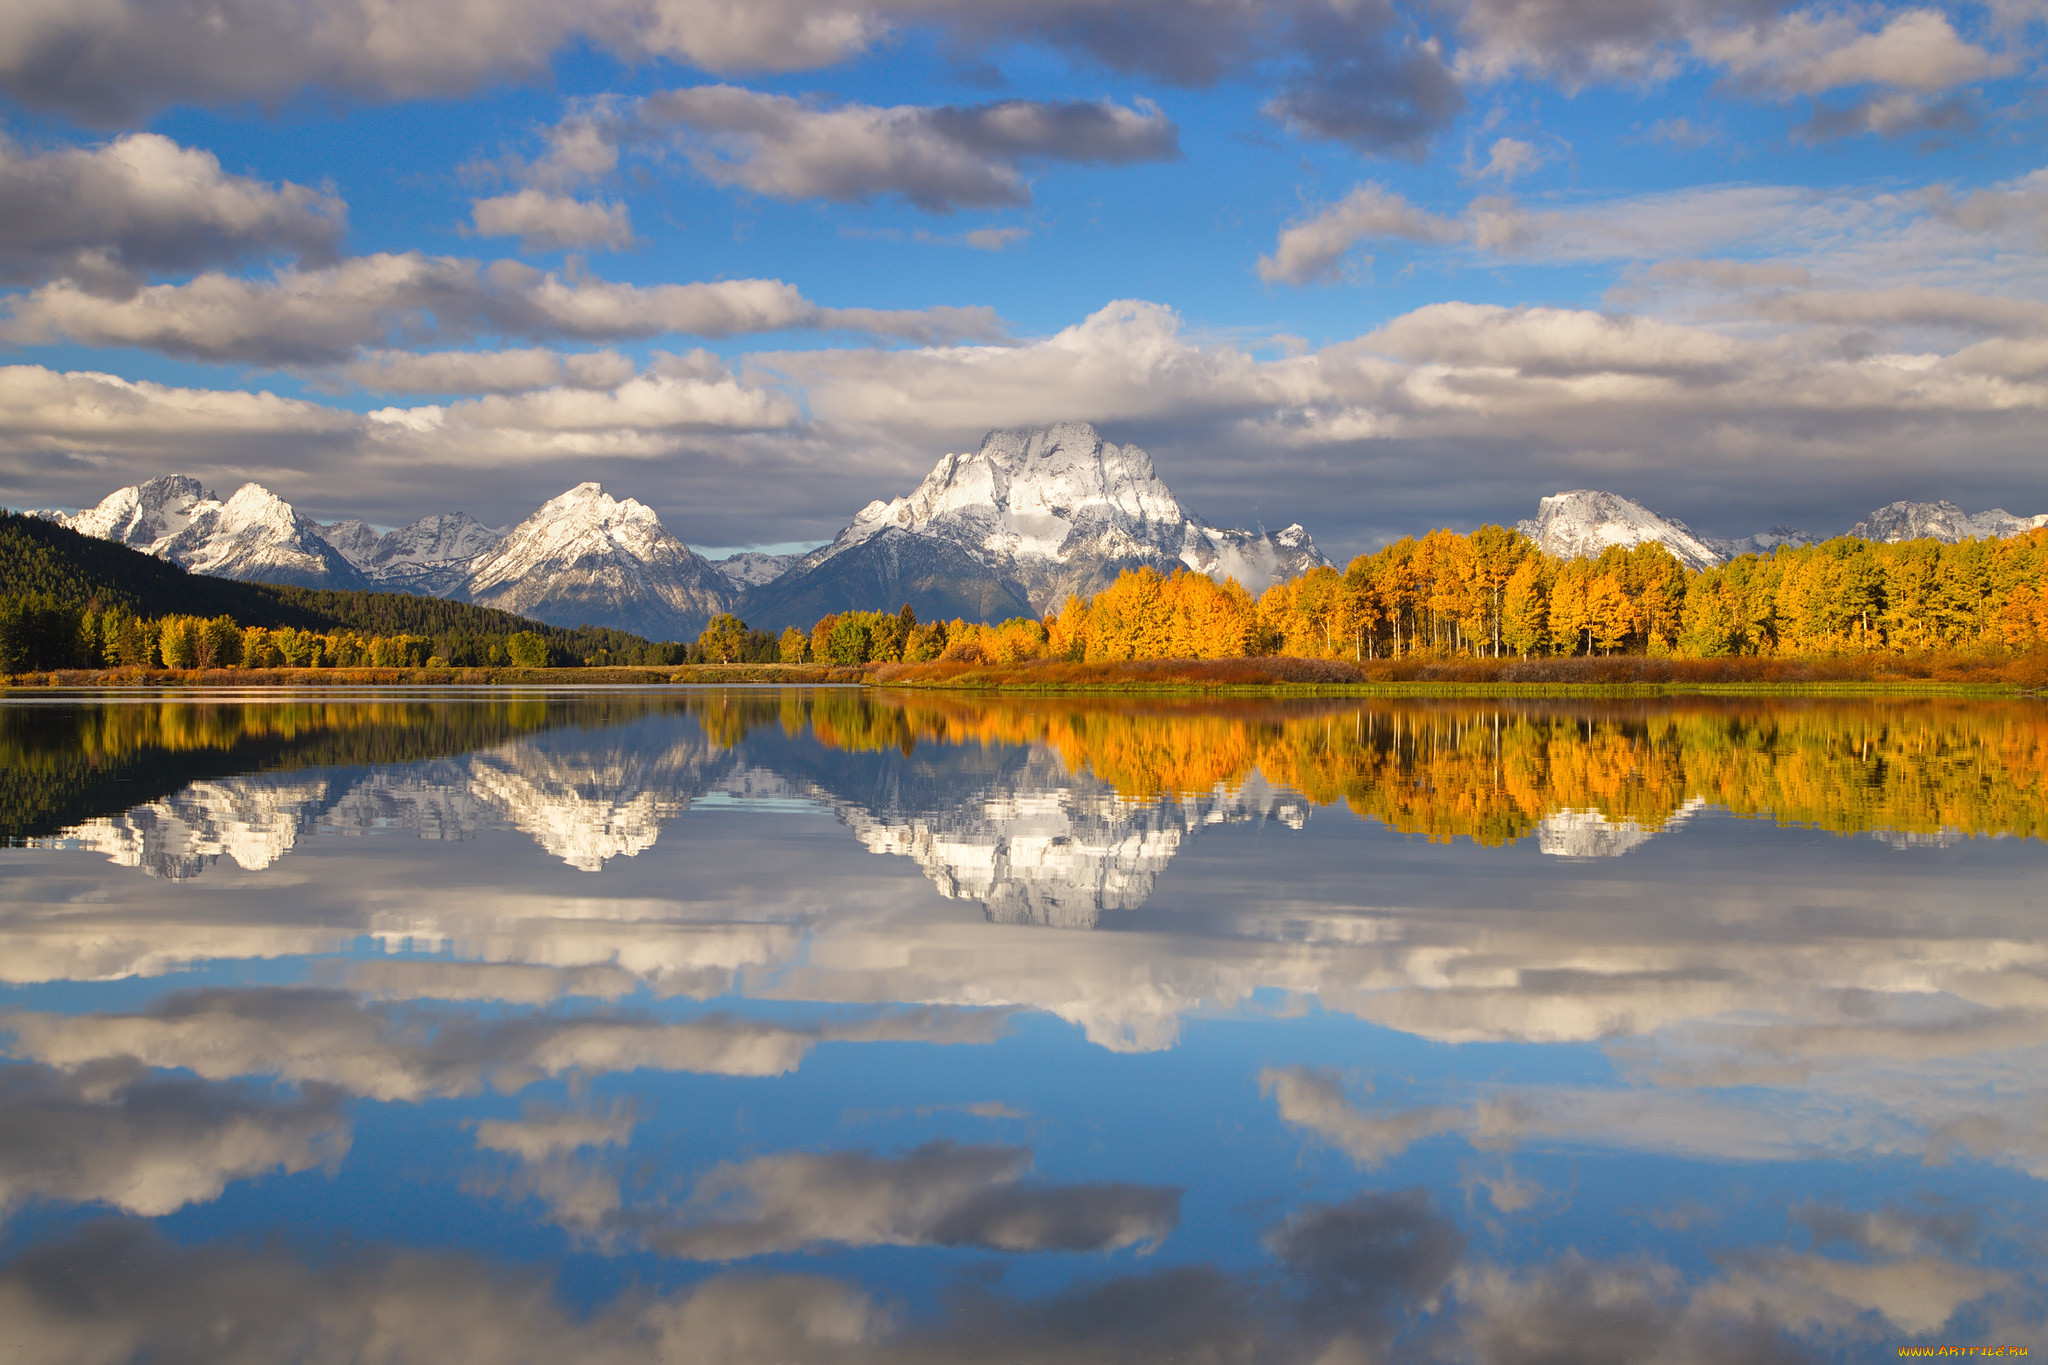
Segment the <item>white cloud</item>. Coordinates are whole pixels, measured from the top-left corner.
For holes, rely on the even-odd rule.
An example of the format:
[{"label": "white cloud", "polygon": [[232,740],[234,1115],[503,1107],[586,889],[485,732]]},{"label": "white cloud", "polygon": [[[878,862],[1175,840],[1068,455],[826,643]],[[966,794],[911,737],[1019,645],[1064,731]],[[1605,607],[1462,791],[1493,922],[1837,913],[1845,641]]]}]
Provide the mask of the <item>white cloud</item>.
[{"label": "white cloud", "polygon": [[1481,179],[1498,177],[1504,184],[1529,173],[1541,166],[1548,158],[1544,150],[1527,141],[1510,137],[1501,137],[1490,146],[1487,162],[1473,172],[1474,177]]},{"label": "white cloud", "polygon": [[830,64],[862,49],[887,30],[887,21],[869,5],[828,0],[520,0],[447,7],[336,0],[310,11],[293,0],[162,0],[156,3],[67,4],[57,0],[30,0],[0,9],[0,84],[22,102],[103,124],[130,120],[169,104],[281,103],[310,88],[374,101],[462,94],[494,81],[543,77],[555,52],[580,38],[628,59],[669,56],[704,70],[799,70]]},{"label": "white cloud", "polygon": [[1020,167],[1032,159],[1108,165],[1178,157],[1178,130],[1155,106],[1075,101],[1055,103],[1012,100],[977,106],[917,106],[825,105],[723,85],[673,90],[650,96],[612,125],[614,138],[640,140],[684,128],[683,147],[693,166],[709,180],[777,198],[851,201],[895,194],[929,211],[1029,203],[1031,194]]},{"label": "white cloud", "polygon": [[14,298],[0,337],[24,345],[68,339],[101,346],[142,346],[190,358],[309,365],[348,361],[359,348],[381,348],[392,341],[461,340],[480,335],[594,341],[686,334],[709,336],[792,329],[849,330],[920,340],[999,335],[1001,327],[988,309],[944,307],[909,311],[821,307],[782,281],[757,279],[641,286],[542,272],[512,261],[490,262],[408,253],[359,256],[319,270],[288,269],[262,280],[210,272],[181,283],[149,286],[125,297],[102,297],[67,279]]},{"label": "white cloud", "polygon": [[597,246],[620,251],[635,244],[628,209],[623,203],[583,201],[529,187],[512,193],[472,201],[472,227],[479,236],[490,237],[519,236],[526,251],[545,251],[569,247]]},{"label": "white cloud", "polygon": [[1360,241],[1390,238],[1423,242],[1446,242],[1464,233],[1458,222],[1434,216],[1374,182],[1356,186],[1342,201],[1281,232],[1273,255],[1259,259],[1258,270],[1262,280],[1299,284],[1336,277],[1341,258]]},{"label": "white cloud", "polygon": [[1869,83],[1928,95],[1998,74],[2010,65],[1960,38],[1944,13],[1920,8],[1896,14],[1877,32],[1864,31],[1855,12],[1809,9],[1765,23],[1696,37],[1695,49],[1746,86],[1779,95],[1816,94]]},{"label": "white cloud", "polygon": [[89,279],[103,289],[131,286],[140,272],[183,269],[276,252],[320,259],[332,255],[346,225],[346,207],[334,196],[288,182],[277,185],[224,173],[216,156],[150,133],[136,133],[90,148],[65,148],[32,156],[0,135],[0,281],[34,281],[67,274]]},{"label": "white cloud", "polygon": [[[1925,96],[2010,73],[2017,60],[1962,39],[1945,13],[1927,7],[1888,12],[1869,7],[1814,5],[1788,12],[1735,0],[1628,0],[1602,5],[1559,4],[1552,0],[1475,0],[1463,11],[1457,69],[1467,79],[1493,81],[1521,73],[1549,77],[1572,89],[1600,81],[1639,83],[1665,81],[1690,68],[1718,69],[1749,93],[1780,99],[1869,85]],[[1882,21],[1878,28],[1865,27],[1874,16]]]},{"label": "white cloud", "polygon": [[631,358],[612,350],[574,353],[534,348],[517,350],[417,352],[394,349],[368,352],[341,368],[340,375],[363,388],[378,392],[472,394],[517,392],[554,387],[603,390],[627,383],[637,370]]}]

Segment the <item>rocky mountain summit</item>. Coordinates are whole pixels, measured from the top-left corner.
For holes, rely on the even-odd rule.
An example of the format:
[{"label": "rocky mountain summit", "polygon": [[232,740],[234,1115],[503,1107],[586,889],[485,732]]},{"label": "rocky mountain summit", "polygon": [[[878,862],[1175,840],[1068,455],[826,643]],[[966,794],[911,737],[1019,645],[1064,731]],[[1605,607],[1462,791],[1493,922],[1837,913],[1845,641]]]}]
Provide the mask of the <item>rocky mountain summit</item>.
[{"label": "rocky mountain summit", "polygon": [[731,599],[731,583],[714,567],[664,528],[653,510],[633,499],[615,500],[595,482],[585,482],[544,504],[478,559],[461,593],[467,600],[556,624],[606,625],[660,639],[691,639],[712,615],[727,608]]},{"label": "rocky mountain summit", "polygon": [[321,526],[257,483],[244,483],[225,503],[192,478],[173,475],[115,491],[92,508],[58,521],[74,531],[114,541],[164,558],[195,572],[249,581],[356,589],[367,583],[351,562],[323,537]]},{"label": "rocky mountain summit", "polygon": [[324,526],[323,536],[369,581],[380,588],[446,597],[459,596],[481,559],[503,542],[509,528],[492,528],[463,513],[430,515],[382,536],[361,520],[349,519]]},{"label": "rocky mountain summit", "polygon": [[922,617],[1044,614],[1071,593],[1093,594],[1127,568],[1150,566],[1164,573],[1183,566],[1208,575],[1235,577],[1253,591],[1327,562],[1298,523],[1272,534],[1212,527],[1180,504],[1139,447],[1108,443],[1087,423],[1066,423],[1040,428],[990,431],[973,454],[947,454],[910,495],[866,505],[840,534],[742,602],[747,619],[770,628],[808,622],[829,611],[907,600]]},{"label": "rocky mountain summit", "polygon": [[1964,513],[1955,503],[1944,500],[1935,502],[1897,501],[1875,510],[1851,529],[1849,534],[1871,540],[1889,543],[1917,539],[1933,539],[1951,543],[1970,538],[2003,538],[2048,525],[2048,514],[2025,517],[2017,517],[1999,508],[1975,514]]},{"label": "rocky mountain summit", "polygon": [[710,562],[727,580],[741,590],[767,584],[787,573],[804,555],[797,553],[776,554],[744,551]]},{"label": "rocky mountain summit", "polygon": [[1519,522],[1516,527],[1547,554],[1561,558],[1595,557],[1612,545],[1631,547],[1651,541],[1661,542],[1686,566],[1700,570],[1718,564],[1727,557],[1721,548],[1682,522],[1656,514],[1635,501],[1607,491],[1574,490],[1541,498],[1536,517]]},{"label": "rocky mountain summit", "polygon": [[[1767,554],[1781,545],[1801,546],[1827,538],[1781,525],[1742,539],[1725,539],[1700,535],[1682,521],[1657,514],[1636,501],[1608,491],[1575,490],[1541,498],[1537,516],[1517,523],[1517,527],[1549,555],[1565,558],[1597,556],[1610,545],[1632,546],[1651,541],[1661,542],[1687,566],[1702,570],[1748,553]],[[1872,512],[1845,534],[1883,543],[1925,538],[1951,543],[1974,537],[2008,537],[2048,524],[2048,516],[2018,517],[1999,509],[1976,514],[1964,513],[1955,503],[1898,501]]]}]

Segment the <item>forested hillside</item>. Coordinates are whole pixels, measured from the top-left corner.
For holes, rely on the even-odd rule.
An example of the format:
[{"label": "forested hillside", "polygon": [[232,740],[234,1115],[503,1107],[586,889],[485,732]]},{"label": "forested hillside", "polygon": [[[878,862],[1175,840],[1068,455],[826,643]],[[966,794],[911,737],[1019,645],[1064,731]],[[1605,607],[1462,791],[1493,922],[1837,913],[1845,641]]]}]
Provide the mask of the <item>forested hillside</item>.
[{"label": "forested hillside", "polygon": [[[407,652],[461,666],[511,662],[507,643],[520,634],[539,639],[551,664],[673,662],[682,649],[607,628],[550,626],[495,609],[411,594],[332,590],[248,583],[193,574],[167,561],[38,519],[0,512],[0,673],[35,668],[176,665],[162,653],[163,621],[205,622],[217,644],[257,629],[291,641],[310,635],[330,642],[318,656],[331,664],[353,652],[369,657],[371,640],[405,640]],[[240,648],[212,650],[217,661],[242,661]],[[131,647],[123,657],[122,631]]]}]

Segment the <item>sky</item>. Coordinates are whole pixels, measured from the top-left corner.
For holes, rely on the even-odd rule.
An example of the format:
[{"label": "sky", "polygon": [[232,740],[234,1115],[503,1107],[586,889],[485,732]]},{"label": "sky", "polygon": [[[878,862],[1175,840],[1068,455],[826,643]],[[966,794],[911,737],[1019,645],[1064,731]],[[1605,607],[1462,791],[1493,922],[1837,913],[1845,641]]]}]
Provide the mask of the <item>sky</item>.
[{"label": "sky", "polygon": [[356,515],[382,528],[456,510],[502,525],[584,479],[649,504],[686,543],[713,550],[817,543],[994,428],[1080,420],[1144,449],[1186,506],[1216,525],[1303,525],[1339,560],[1405,534],[1528,517],[1545,493],[1606,487],[1717,536],[1783,525],[1830,534],[1896,498],[2048,512],[2048,177],[2041,70],[2048,0],[1941,6],[1717,0],[528,0],[22,0],[0,14],[0,504],[75,509],[146,477],[187,472],[222,494],[254,479],[322,522]]}]

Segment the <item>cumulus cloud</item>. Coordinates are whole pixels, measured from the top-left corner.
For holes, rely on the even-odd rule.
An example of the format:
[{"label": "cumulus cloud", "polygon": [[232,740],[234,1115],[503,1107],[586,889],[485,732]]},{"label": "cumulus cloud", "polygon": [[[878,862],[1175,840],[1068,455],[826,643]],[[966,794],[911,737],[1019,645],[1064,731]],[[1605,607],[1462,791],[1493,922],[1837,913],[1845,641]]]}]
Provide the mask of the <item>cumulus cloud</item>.
[{"label": "cumulus cloud", "polygon": [[890,1159],[859,1152],[785,1153],[719,1166],[700,1180],[676,1219],[641,1231],[649,1246],[669,1254],[707,1260],[729,1260],[821,1246],[942,1245],[1009,1251],[1100,1251],[1161,1241],[1178,1224],[1179,1189],[1114,1183],[1043,1185],[1025,1182],[1032,1156],[1028,1148],[953,1145],[941,1141]]},{"label": "cumulus cloud", "polygon": [[139,346],[194,359],[313,365],[347,362],[361,348],[383,348],[396,338],[415,343],[490,335],[531,339],[616,340],[682,333],[709,336],[794,329],[849,330],[923,341],[998,335],[1001,327],[988,309],[944,307],[907,311],[821,307],[782,281],[757,279],[641,286],[542,272],[513,261],[481,262],[409,252],[356,257],[322,269],[286,269],[265,280],[209,272],[182,283],[151,285],[125,297],[106,297],[65,279],[13,299],[0,338],[27,345],[69,340],[103,346]]},{"label": "cumulus cloud", "polygon": [[517,350],[420,352],[404,350],[367,351],[340,369],[339,375],[367,390],[389,393],[479,394],[520,392],[545,388],[612,389],[634,378],[636,366],[630,358],[614,350],[576,353],[530,348]]},{"label": "cumulus cloud", "polygon": [[1973,129],[1979,121],[1973,101],[1965,97],[1932,100],[1909,92],[1894,92],[1857,100],[1845,106],[1818,106],[1810,117],[1793,128],[1794,138],[1810,143],[1834,140],[1869,133],[1888,137]]},{"label": "cumulus cloud", "polygon": [[1259,258],[1258,271],[1263,280],[1299,284],[1336,277],[1342,257],[1361,241],[1388,238],[1422,242],[1444,242],[1465,235],[1460,224],[1423,211],[1401,196],[1373,182],[1356,186],[1342,201],[1281,232],[1273,255]]},{"label": "cumulus cloud", "polygon": [[438,10],[353,0],[323,5],[315,18],[290,0],[170,0],[164,4],[16,5],[0,20],[0,85],[21,102],[103,125],[128,122],[171,104],[284,103],[310,90],[375,101],[461,94],[492,82],[542,78],[555,54],[576,41],[589,42],[628,61],[667,57],[706,72],[814,70],[847,59],[909,25],[931,26],[955,49],[970,50],[1021,40],[1181,84],[1209,85],[1229,73],[1282,66],[1273,112],[1310,135],[1342,140],[1370,151],[1416,152],[1460,104],[1458,89],[1437,47],[1385,0],[1362,4],[1320,0],[1193,6],[1162,0],[1107,7],[1080,0],[692,0],[516,0],[463,13],[461,43],[446,42],[448,18]]},{"label": "cumulus cloud", "polygon": [[1509,137],[1502,137],[1494,141],[1489,148],[1487,161],[1472,172],[1475,178],[1498,178],[1504,183],[1529,173],[1541,166],[1547,158],[1544,150],[1525,140]]},{"label": "cumulus cloud", "polygon": [[61,275],[79,278],[104,291],[133,287],[145,272],[182,270],[280,252],[316,260],[332,256],[346,224],[346,208],[337,197],[289,182],[276,185],[225,173],[213,154],[183,146],[159,134],[135,133],[95,147],[65,148],[32,155],[0,136],[0,282],[34,282]]},{"label": "cumulus cloud", "polygon": [[[1046,102],[1011,100],[973,106],[914,106],[828,105],[722,85],[668,91],[648,97],[607,123],[579,114],[567,121],[578,130],[605,128],[611,140],[644,142],[680,130],[690,163],[710,180],[776,198],[854,201],[895,194],[929,211],[1026,204],[1032,197],[1021,166],[1035,160],[1114,165],[1178,157],[1178,130],[1156,107],[1143,103],[1131,108],[1107,101]],[[579,164],[595,164],[601,159],[583,154]],[[560,160],[551,153],[542,170]]]},{"label": "cumulus cloud", "polygon": [[776,389],[741,384],[714,355],[699,351],[688,356],[657,356],[647,371],[611,388],[561,387],[467,399],[444,405],[378,409],[367,414],[370,437],[408,458],[521,460],[576,453],[628,457],[657,456],[671,452],[677,436],[723,431],[770,430],[798,425],[801,415],[793,399]]},{"label": "cumulus cloud", "polygon": [[92,372],[57,372],[36,365],[0,367],[0,450],[23,454],[75,453],[92,456],[127,454],[145,462],[173,461],[210,446],[218,455],[248,457],[280,441],[292,441],[311,453],[347,445],[362,432],[361,418],[340,409],[263,392],[182,388]]},{"label": "cumulus cloud", "polygon": [[1695,44],[1702,54],[1747,87],[1784,95],[1819,94],[1838,89],[1872,84],[1930,94],[1999,74],[2011,65],[1959,37],[1945,14],[1933,9],[1912,9],[1895,15],[1877,32],[1862,30],[1856,12],[1806,10],[1764,23],[1701,36]]},{"label": "cumulus cloud", "polygon": [[[542,77],[557,50],[581,38],[627,59],[670,56],[704,70],[798,70],[829,64],[866,47],[888,24],[873,7],[834,0],[526,0],[467,7],[456,21],[438,7],[341,0],[311,11],[291,0],[168,0],[164,3],[81,6],[44,2],[10,6],[0,18],[0,86],[23,103],[100,124],[130,121],[169,104],[283,103],[310,89],[377,101],[461,94],[493,81]],[[450,41],[450,22],[460,22],[460,41]]]},{"label": "cumulus cloud", "polygon": [[270,1097],[246,1087],[149,1074],[131,1062],[111,1061],[88,1064],[70,1072],[23,1065],[0,1067],[0,1215],[32,1200],[107,1204],[128,1213],[154,1217],[218,1197],[229,1182],[279,1171],[296,1172],[335,1162],[349,1151],[350,1134],[337,1091],[313,1085],[296,1097]]},{"label": "cumulus cloud", "polygon": [[1854,7],[1809,6],[1797,9],[1749,0],[1634,0],[1598,6],[1555,3],[1551,0],[1477,0],[1463,11],[1457,69],[1466,79],[1497,80],[1519,72],[1547,76],[1572,89],[1597,81],[1641,82],[1667,79],[1692,66],[1724,71],[1736,88],[1765,98],[1784,99],[1868,86],[1925,96],[2009,73],[2016,60],[1965,40],[1941,11],[1924,7],[1892,12]]},{"label": "cumulus cloud", "polygon": [[579,200],[529,187],[512,193],[472,200],[472,226],[477,235],[487,237],[520,237],[522,248],[530,252],[573,247],[600,247],[620,251],[635,244],[628,207],[622,203]]},{"label": "cumulus cloud", "polygon": [[1284,78],[1265,111],[1300,135],[1341,142],[1365,153],[1420,158],[1436,132],[1464,108],[1464,95],[1436,40],[1423,38],[1389,0],[1363,0],[1359,3],[1299,5],[1292,14],[1290,44],[1300,55],[1299,62]]},{"label": "cumulus cloud", "polygon": [[1005,1027],[1001,1013],[928,1010],[884,1014],[795,1028],[717,1015],[674,1023],[643,1015],[527,1016],[491,1021],[460,1013],[424,1015],[361,1002],[346,992],[311,989],[213,990],[168,995],[142,1014],[68,1016],[19,1012],[0,1019],[13,1034],[12,1053],[67,1070],[106,1060],[128,1058],[149,1066],[187,1069],[210,1081],[268,1075],[299,1083],[318,1083],[379,1100],[411,1101],[479,1093],[487,1086],[511,1091],[547,1077],[651,1069],[749,1076],[786,1075],[819,1043],[838,1041],[987,1042]]}]

